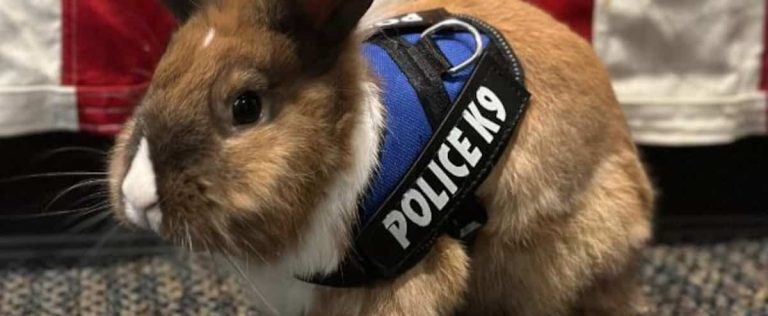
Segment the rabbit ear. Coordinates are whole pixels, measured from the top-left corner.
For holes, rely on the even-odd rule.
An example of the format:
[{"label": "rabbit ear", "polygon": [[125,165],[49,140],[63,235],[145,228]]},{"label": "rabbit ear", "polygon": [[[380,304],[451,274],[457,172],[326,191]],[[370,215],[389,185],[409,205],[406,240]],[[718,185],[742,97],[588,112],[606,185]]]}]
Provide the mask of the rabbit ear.
[{"label": "rabbit ear", "polygon": [[199,6],[199,5],[202,0],[160,0],[171,12],[176,18],[180,22],[185,22]]},{"label": "rabbit ear", "polygon": [[294,0],[301,10],[309,25],[317,31],[332,34],[336,34],[342,37],[346,37],[355,27],[363,16],[371,6],[373,0]]},{"label": "rabbit ear", "polygon": [[308,20],[309,24],[315,27],[322,26],[323,22],[327,21],[332,12],[335,8],[335,3],[340,0],[298,0],[298,4],[304,17]]},{"label": "rabbit ear", "polygon": [[333,63],[339,55],[343,47],[363,16],[368,10],[372,4],[373,0],[272,0],[276,1],[286,1],[290,6],[292,20],[286,24],[294,26],[292,31],[301,44],[302,59],[312,61],[321,68]]},{"label": "rabbit ear", "polygon": [[360,20],[373,2],[373,0],[296,0],[302,8],[304,12],[304,16],[309,19],[309,23],[319,29],[328,28],[337,28],[332,31],[343,33],[349,32]]}]

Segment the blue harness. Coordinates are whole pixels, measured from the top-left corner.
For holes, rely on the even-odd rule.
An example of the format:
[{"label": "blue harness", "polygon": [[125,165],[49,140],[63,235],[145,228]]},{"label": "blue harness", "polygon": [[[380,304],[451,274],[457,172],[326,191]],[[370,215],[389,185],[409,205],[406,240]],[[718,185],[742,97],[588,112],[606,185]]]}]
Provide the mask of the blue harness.
[{"label": "blue harness", "polygon": [[529,95],[524,86],[523,71],[511,48],[500,33],[482,21],[466,16],[453,16],[441,9],[408,14],[378,23],[376,34],[367,40],[362,49],[373,73],[380,81],[386,113],[386,122],[379,155],[379,165],[361,201],[353,248],[337,271],[330,275],[309,277],[308,282],[335,287],[361,286],[396,277],[414,266],[427,254],[438,237],[445,234],[470,244],[475,234],[487,221],[485,210],[473,194],[507,147],[528,103]]},{"label": "blue harness", "polygon": [[[378,172],[372,182],[370,191],[365,198],[359,214],[360,222],[364,226],[413,164],[433,135],[434,130],[431,125],[424,107],[415,89],[405,74],[383,47],[369,42],[364,44],[363,53],[375,75],[380,79],[386,113],[386,121],[379,161],[380,165]],[[449,33],[435,38],[435,43],[451,64],[456,65],[468,60],[475,50],[471,33],[461,31]],[[451,103],[455,101],[473,72],[474,64],[454,75],[442,77],[443,85]],[[400,35],[406,43],[415,44],[419,41],[421,32]],[[483,35],[483,46],[487,45],[488,37]]]}]

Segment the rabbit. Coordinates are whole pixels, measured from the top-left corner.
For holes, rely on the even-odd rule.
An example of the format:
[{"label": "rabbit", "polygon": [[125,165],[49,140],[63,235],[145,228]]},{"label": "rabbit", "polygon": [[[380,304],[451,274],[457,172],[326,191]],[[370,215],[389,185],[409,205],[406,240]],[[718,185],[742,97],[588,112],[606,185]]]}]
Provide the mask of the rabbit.
[{"label": "rabbit", "polygon": [[487,211],[488,220],[470,247],[450,237],[441,235],[424,259],[398,277],[366,286],[339,288],[311,284],[296,277],[332,273],[351,249],[359,201],[376,167],[386,114],[381,99],[381,87],[359,51],[367,29],[360,23],[372,0],[165,0],[181,24],[156,69],[143,101],[118,135],[109,161],[110,200],[115,217],[130,227],[149,230],[185,249],[210,252],[235,267],[259,309],[268,314],[301,315],[630,315],[648,313],[639,278],[640,254],[650,241],[655,193],[605,70],[588,43],[541,10],[523,1],[493,0],[418,0],[388,5],[377,10],[376,17],[384,18],[404,13],[440,8],[477,17],[498,28],[513,46],[526,72],[525,84],[533,96],[515,137],[475,194]]}]

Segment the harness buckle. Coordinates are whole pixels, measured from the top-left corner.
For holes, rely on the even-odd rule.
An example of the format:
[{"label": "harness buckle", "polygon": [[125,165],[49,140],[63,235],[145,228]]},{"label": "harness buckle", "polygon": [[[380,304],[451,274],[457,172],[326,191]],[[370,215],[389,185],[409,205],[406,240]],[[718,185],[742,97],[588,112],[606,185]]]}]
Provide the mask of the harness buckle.
[{"label": "harness buckle", "polygon": [[420,36],[422,40],[435,34],[443,29],[450,28],[457,28],[466,30],[473,35],[475,42],[476,48],[472,56],[465,61],[449,69],[446,73],[453,75],[473,64],[479,59],[483,51],[482,38],[480,32],[475,27],[470,24],[454,18],[447,19],[432,26],[423,32]]}]

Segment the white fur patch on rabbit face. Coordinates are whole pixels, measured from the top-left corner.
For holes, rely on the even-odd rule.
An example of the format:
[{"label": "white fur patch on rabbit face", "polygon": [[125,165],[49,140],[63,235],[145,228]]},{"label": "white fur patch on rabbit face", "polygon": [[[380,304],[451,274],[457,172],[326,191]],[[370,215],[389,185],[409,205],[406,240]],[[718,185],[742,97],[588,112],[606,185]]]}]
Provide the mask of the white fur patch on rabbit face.
[{"label": "white fur patch on rabbit face", "polygon": [[133,224],[146,229],[151,229],[156,232],[160,232],[160,225],[162,221],[162,213],[158,204],[158,198],[156,182],[156,178],[150,157],[148,141],[144,137],[140,141],[139,146],[123,181],[121,188],[124,199],[125,212],[126,216]]}]

